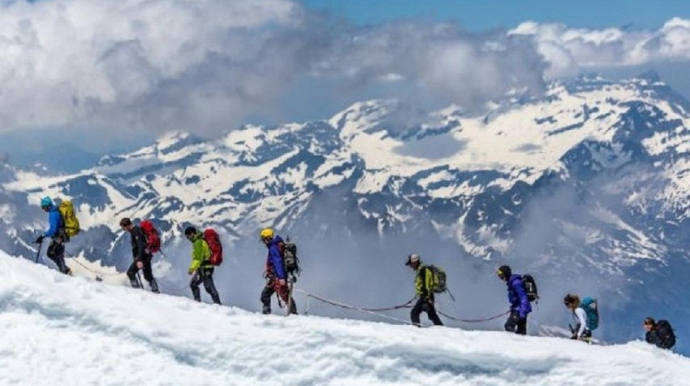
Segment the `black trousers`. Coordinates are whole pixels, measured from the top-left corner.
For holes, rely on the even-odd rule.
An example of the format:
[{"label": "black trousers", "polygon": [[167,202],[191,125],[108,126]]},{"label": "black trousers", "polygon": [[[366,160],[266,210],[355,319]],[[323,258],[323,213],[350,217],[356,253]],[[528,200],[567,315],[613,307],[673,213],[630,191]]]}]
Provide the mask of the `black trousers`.
[{"label": "black trousers", "polygon": [[519,316],[519,311],[512,311],[506,322],[504,326],[505,330],[510,332],[514,332],[520,335],[526,335],[527,329],[526,331],[527,320],[526,316],[523,320]]},{"label": "black trousers", "polygon": [[66,266],[65,257],[65,249],[64,244],[55,240],[52,238],[47,250],[47,255],[57,266],[59,271],[64,274],[68,274],[72,271]]},{"label": "black trousers", "polygon": [[435,309],[433,302],[433,298],[430,299],[430,301],[426,299],[420,298],[412,309],[410,314],[412,323],[415,325],[420,326],[420,316],[422,312],[426,312],[429,319],[435,325],[443,325]]},{"label": "black trousers", "polygon": [[199,286],[202,282],[206,291],[210,295],[212,299],[215,304],[221,304],[219,294],[214,284],[213,278],[214,268],[210,267],[206,268],[201,268],[201,267],[194,272],[190,281],[190,287],[195,301],[201,301],[201,298]]},{"label": "black trousers", "polygon": [[[149,256],[143,260],[143,273],[144,279],[149,283],[152,292],[160,292],[156,281],[153,276],[151,264],[152,260],[152,256]],[[136,275],[139,270],[135,259],[132,263],[126,272],[131,284],[135,288],[143,288]]]}]

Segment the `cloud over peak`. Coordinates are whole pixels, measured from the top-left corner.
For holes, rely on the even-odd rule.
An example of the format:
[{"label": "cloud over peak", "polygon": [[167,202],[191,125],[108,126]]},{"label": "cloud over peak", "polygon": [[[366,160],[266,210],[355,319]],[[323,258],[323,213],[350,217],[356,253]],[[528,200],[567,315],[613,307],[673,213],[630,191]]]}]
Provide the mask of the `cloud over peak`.
[{"label": "cloud over peak", "polygon": [[541,24],[533,22],[526,22],[507,32],[511,36],[522,36],[532,39],[548,64],[547,76],[554,77],[573,75],[584,69],[598,67],[633,66],[653,63],[690,60],[690,20],[673,18],[657,30],[626,30],[618,28],[594,29],[575,29],[559,23]]},{"label": "cloud over peak", "polygon": [[289,118],[291,109],[300,109],[309,104],[322,104],[328,109],[328,100],[337,100],[341,107],[361,99],[398,97],[413,103],[458,104],[466,108],[479,108],[516,90],[539,92],[546,77],[569,75],[589,66],[632,64],[660,60],[686,60],[690,54],[690,20],[672,19],[657,31],[595,30],[572,29],[560,24],[523,23],[513,30],[469,35],[454,23],[397,22],[359,28],[343,20],[309,11],[291,0],[45,0],[37,2],[16,1],[0,3],[0,132],[28,126],[89,127],[109,133],[143,129],[161,131],[182,129],[208,135],[240,125],[253,117]]}]

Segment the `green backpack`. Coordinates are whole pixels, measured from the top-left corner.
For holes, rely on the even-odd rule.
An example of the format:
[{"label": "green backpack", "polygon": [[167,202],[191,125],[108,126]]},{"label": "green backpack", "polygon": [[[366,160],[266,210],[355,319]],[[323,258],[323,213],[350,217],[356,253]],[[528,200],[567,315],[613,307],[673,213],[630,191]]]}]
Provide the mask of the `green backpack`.
[{"label": "green backpack", "polygon": [[426,267],[431,273],[431,286],[430,290],[436,293],[443,293],[447,291],[446,276],[446,272],[441,268],[433,265],[429,265]]}]

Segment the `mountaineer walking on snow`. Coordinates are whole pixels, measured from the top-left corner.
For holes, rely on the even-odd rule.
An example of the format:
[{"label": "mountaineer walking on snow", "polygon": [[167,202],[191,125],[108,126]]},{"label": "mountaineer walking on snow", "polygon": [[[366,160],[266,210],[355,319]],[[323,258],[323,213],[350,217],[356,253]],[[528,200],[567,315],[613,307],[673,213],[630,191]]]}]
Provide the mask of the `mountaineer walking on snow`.
[{"label": "mountaineer walking on snow", "polygon": [[416,273],[415,278],[415,288],[418,299],[410,314],[412,323],[417,326],[421,326],[420,321],[420,316],[422,312],[426,312],[429,319],[436,325],[443,325],[435,309],[435,301],[433,287],[433,271],[423,264],[418,254],[410,254],[405,264],[411,268]]},{"label": "mountaineer walking on snow", "polygon": [[36,239],[36,243],[40,246],[46,237],[52,239],[47,250],[47,255],[57,266],[60,272],[70,275],[71,271],[65,262],[65,250],[64,243],[67,242],[67,236],[65,232],[65,222],[58,208],[48,196],[41,199],[41,206],[42,210],[48,213],[49,225],[49,229],[42,234]]},{"label": "mountaineer walking on snow", "polygon": [[210,263],[211,251],[208,244],[205,240],[202,233],[197,231],[196,227],[190,226],[185,229],[185,236],[192,244],[192,253],[191,251],[192,260],[187,273],[192,276],[190,282],[190,286],[195,301],[201,302],[201,298],[199,286],[202,282],[206,291],[211,297],[215,304],[221,304],[220,297],[213,280],[214,266]]},{"label": "mountaineer walking on snow", "polygon": [[571,339],[584,341],[590,344],[592,337],[592,331],[598,328],[599,318],[597,301],[589,296],[581,300],[577,294],[567,294],[564,298],[564,305],[571,311],[576,322],[574,329],[571,325],[571,330],[572,334]]},{"label": "mountaineer walking on snow", "polygon": [[522,276],[517,274],[513,274],[510,266],[504,265],[497,270],[497,276],[507,284],[508,298],[510,305],[510,314],[504,326],[505,330],[521,335],[526,335],[527,316],[532,311],[529,298],[524,286]]},{"label": "mountaineer walking on snow", "polygon": [[147,249],[147,243],[144,232],[139,226],[135,226],[130,219],[125,217],[120,222],[120,227],[124,230],[130,233],[133,261],[127,271],[127,275],[133,288],[144,288],[136,276],[139,270],[143,270],[145,280],[149,283],[152,292],[156,293],[160,292],[156,281],[153,276],[151,264],[153,256]]},{"label": "mountaineer walking on snow", "polygon": [[670,349],[676,344],[676,338],[673,329],[667,320],[662,320],[656,321],[650,317],[646,317],[643,324],[646,334],[645,339],[647,343],[649,343],[663,349]]},{"label": "mountaineer walking on snow", "polygon": [[261,293],[262,314],[271,314],[271,296],[276,292],[282,301],[288,304],[290,314],[297,314],[296,304],[290,293],[290,289],[284,262],[284,242],[282,238],[275,234],[273,230],[269,228],[265,228],[260,233],[260,239],[266,246],[268,251],[264,276],[267,280],[264,288]]}]

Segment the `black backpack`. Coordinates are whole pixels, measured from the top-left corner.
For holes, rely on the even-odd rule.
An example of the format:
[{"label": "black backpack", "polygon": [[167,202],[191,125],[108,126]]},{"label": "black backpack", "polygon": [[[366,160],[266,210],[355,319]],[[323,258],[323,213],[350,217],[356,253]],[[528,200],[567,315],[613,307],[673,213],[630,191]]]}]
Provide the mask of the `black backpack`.
[{"label": "black backpack", "polygon": [[667,320],[659,320],[656,325],[659,338],[659,347],[666,349],[670,349],[674,346],[676,342],[676,338],[672,327]]},{"label": "black backpack", "polygon": [[296,244],[291,242],[289,237],[289,235],[283,243],[283,256],[284,266],[287,274],[292,275],[294,281],[296,281],[295,276],[299,276],[301,269],[299,266],[299,260],[297,252],[297,248]]},{"label": "black backpack", "polygon": [[537,286],[535,279],[529,274],[524,274],[522,278],[523,285],[527,296],[530,302],[537,301],[539,298]]}]

